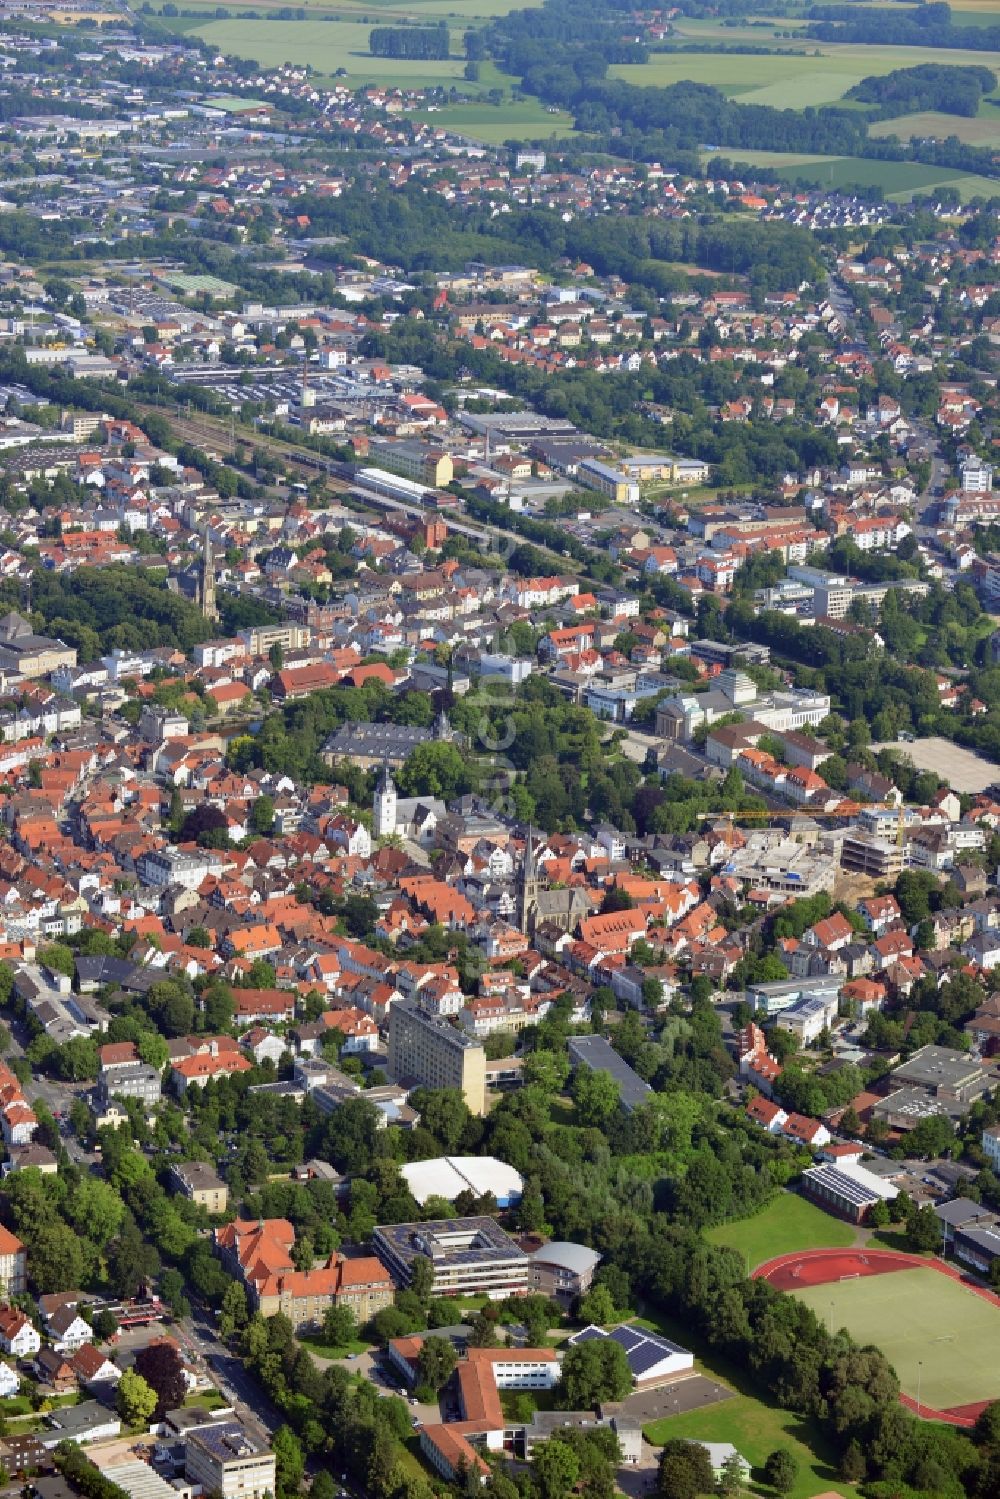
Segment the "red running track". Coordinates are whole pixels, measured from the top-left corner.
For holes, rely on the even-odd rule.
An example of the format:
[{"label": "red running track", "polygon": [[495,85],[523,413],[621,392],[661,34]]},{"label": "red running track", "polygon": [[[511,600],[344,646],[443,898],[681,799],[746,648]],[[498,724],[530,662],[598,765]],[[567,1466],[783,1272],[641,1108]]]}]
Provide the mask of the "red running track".
[{"label": "red running track", "polygon": [[[941,1261],[901,1252],[872,1249],[841,1250],[817,1249],[783,1255],[762,1264],[753,1271],[753,1278],[765,1279],[778,1290],[792,1292],[798,1289],[831,1283],[847,1278],[886,1274],[917,1268],[930,1268],[959,1282],[993,1305],[1000,1308],[1000,1297],[976,1284],[952,1266]],[[990,1402],[985,1401],[939,1411],[922,1402],[919,1408],[911,1397],[901,1393],[900,1403],[923,1418],[941,1421],[962,1428],[972,1427],[978,1415]]]}]

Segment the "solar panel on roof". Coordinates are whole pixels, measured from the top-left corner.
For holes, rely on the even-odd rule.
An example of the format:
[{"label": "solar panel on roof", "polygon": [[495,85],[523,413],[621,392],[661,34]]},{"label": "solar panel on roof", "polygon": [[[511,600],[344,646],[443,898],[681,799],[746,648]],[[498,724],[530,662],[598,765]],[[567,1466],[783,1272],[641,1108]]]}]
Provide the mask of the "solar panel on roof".
[{"label": "solar panel on roof", "polygon": [[576,1343],[604,1338],[605,1336],[597,1327],[586,1327],[572,1339]]},{"label": "solar panel on roof", "polygon": [[622,1325],[612,1332],[611,1337],[620,1344],[627,1351],[636,1348],[645,1341],[643,1335],[637,1330],[631,1327]]},{"label": "solar panel on roof", "polygon": [[644,1344],[631,1351],[627,1355],[629,1366],[633,1375],[638,1378],[661,1362],[664,1357],[664,1351],[650,1344]]}]

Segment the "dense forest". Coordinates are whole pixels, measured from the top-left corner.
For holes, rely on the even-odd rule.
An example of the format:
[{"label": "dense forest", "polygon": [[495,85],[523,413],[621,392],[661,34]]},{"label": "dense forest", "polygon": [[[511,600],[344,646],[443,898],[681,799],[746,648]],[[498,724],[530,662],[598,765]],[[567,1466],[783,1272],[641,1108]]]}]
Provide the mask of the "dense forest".
[{"label": "dense forest", "polygon": [[[203,617],[198,608],[167,588],[164,580],[150,577],[136,567],[115,566],[102,569],[80,569],[74,573],[56,574],[41,569],[34,574],[32,611],[42,629],[76,647],[81,661],[92,661],[114,648],[146,650],[169,645],[187,652],[196,644],[210,637],[215,627]],[[15,583],[4,583],[0,589],[5,608],[20,606],[20,586]]]},{"label": "dense forest", "polygon": [[967,117],[975,117],[983,96],[997,87],[997,77],[989,68],[976,66],[958,67],[939,64],[923,64],[895,70],[887,74],[867,77],[848,92],[845,97],[880,106],[878,117],[887,118],[914,112],[935,110]]},{"label": "dense forest", "polygon": [[894,8],[863,9],[854,5],[835,4],[812,6],[808,12],[810,23],[802,34],[819,41],[888,46],[908,46],[947,50],[1000,51],[1000,26],[954,26],[950,5],[943,3],[928,3],[902,9]]},{"label": "dense forest", "polygon": [[562,256],[589,262],[600,275],[617,275],[660,296],[681,288],[684,280],[666,263],[681,262],[735,275],[746,275],[763,290],[789,290],[805,282],[816,283],[823,274],[812,235],[796,226],[724,219],[703,223],[627,216],[612,219],[578,218],[567,223],[557,212],[540,208],[493,219],[486,213],[472,212],[458,219],[453,206],[413,185],[396,192],[377,186],[352,186],[338,198],[308,194],[296,200],[295,211],[309,215],[311,234],[321,237],[336,233],[347,235],[356,251],[388,259],[411,272],[429,269],[459,269],[471,257],[524,260],[547,270]]}]

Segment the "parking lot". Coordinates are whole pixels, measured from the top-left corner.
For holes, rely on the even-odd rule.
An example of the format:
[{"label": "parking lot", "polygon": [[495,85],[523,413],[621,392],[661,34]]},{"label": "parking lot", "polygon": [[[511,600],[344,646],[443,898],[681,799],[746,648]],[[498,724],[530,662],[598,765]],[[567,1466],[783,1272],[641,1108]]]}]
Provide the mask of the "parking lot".
[{"label": "parking lot", "polygon": [[916,738],[909,742],[894,741],[871,746],[873,753],[883,749],[891,750],[911,760],[916,769],[930,771],[940,776],[957,792],[973,794],[981,791],[999,778],[996,765],[973,751],[938,736]]}]

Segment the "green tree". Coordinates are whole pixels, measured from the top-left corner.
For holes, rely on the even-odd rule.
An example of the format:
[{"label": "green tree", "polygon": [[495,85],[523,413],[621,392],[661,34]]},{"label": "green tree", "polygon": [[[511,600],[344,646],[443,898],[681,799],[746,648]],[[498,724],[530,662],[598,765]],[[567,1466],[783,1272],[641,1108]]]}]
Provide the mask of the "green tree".
[{"label": "green tree", "polygon": [[430,740],[416,746],[398,772],[397,780],[401,793],[405,796],[435,797],[448,802],[475,789],[471,763],[452,742]]},{"label": "green tree", "polygon": [[116,1397],[117,1410],[127,1426],[148,1427],[157,1406],[157,1395],[144,1378],[132,1369],[127,1369],[122,1374],[117,1386]]},{"label": "green tree", "polygon": [[615,1320],[616,1310],[610,1291],[604,1285],[596,1285],[580,1300],[579,1313],[582,1320],[601,1326],[607,1325]]},{"label": "green tree", "polygon": [[276,1458],[277,1481],[279,1492],[283,1494],[293,1494],[298,1492],[301,1487],[305,1469],[305,1460],[301,1443],[293,1430],[287,1425],[282,1425],[275,1433],[272,1443],[272,1449]]},{"label": "green tree", "polygon": [[606,1125],[619,1110],[619,1094],[617,1085],[611,1074],[580,1065],[575,1070],[571,1085],[571,1093],[576,1109],[579,1122],[584,1127],[600,1128]]},{"label": "green tree", "polygon": [[778,1448],[769,1453],[764,1466],[765,1481],[780,1495],[788,1494],[797,1480],[799,1466],[795,1457],[788,1449]]},{"label": "green tree", "polygon": [[592,1409],[603,1402],[622,1400],[631,1388],[631,1374],[625,1352],[619,1343],[610,1338],[594,1339],[572,1345],[567,1351],[562,1364],[560,1388],[560,1403],[564,1408],[574,1410]]},{"label": "green tree", "polygon": [[273,798],[266,794],[260,796],[254,801],[251,811],[251,824],[255,832],[265,836],[273,830],[275,810]]},{"label": "green tree", "polygon": [[87,1259],[83,1240],[69,1226],[57,1218],[51,1218],[47,1222],[40,1224],[29,1241],[27,1259],[29,1276],[38,1293],[43,1294],[78,1287],[84,1281],[87,1270]]},{"label": "green tree", "polygon": [[38,963],[48,968],[53,972],[61,974],[71,979],[75,976],[75,955],[72,949],[63,944],[53,943],[39,949],[37,955]]},{"label": "green tree", "polygon": [[915,1211],[907,1223],[907,1237],[909,1245],[916,1251],[937,1250],[941,1247],[942,1231],[941,1223],[932,1206],[928,1205]]},{"label": "green tree", "polygon": [[708,1452],[700,1442],[672,1439],[665,1444],[660,1457],[657,1479],[657,1491],[662,1499],[696,1499],[700,1496],[713,1494],[715,1487],[715,1478]]},{"label": "green tree", "polygon": [[354,1314],[348,1306],[331,1306],[325,1311],[322,1327],[325,1341],[335,1348],[345,1347],[356,1339],[358,1330]]},{"label": "green tree", "polygon": [[457,1363],[457,1357],[453,1346],[448,1339],[435,1336],[427,1336],[424,1340],[417,1358],[418,1384],[437,1392],[441,1389],[450,1377]]},{"label": "green tree", "polygon": [[142,1062],[162,1072],[169,1059],[169,1050],[166,1040],[156,1032],[150,1031],[144,1031],[136,1044],[139,1057]]},{"label": "green tree", "polygon": [[225,1327],[227,1335],[234,1331],[242,1330],[248,1323],[248,1305],[246,1291],[240,1282],[232,1281],[227,1287],[222,1299],[220,1314],[220,1325]]},{"label": "green tree", "polygon": [[78,1232],[102,1248],[119,1232],[125,1216],[125,1206],[119,1193],[109,1184],[91,1176],[84,1176],[74,1188],[67,1202],[67,1213],[71,1222]]},{"label": "green tree", "polygon": [[461,1091],[455,1088],[437,1088],[421,1087],[414,1090],[411,1099],[413,1107],[419,1112],[422,1126],[430,1132],[440,1144],[447,1155],[455,1153],[472,1118],[471,1112]]},{"label": "green tree", "polygon": [[974,1436],[977,1443],[987,1446],[1000,1448],[1000,1400],[989,1403],[977,1416],[974,1429]]},{"label": "green tree", "polygon": [[420,1254],[414,1257],[410,1267],[409,1289],[422,1303],[426,1303],[432,1294],[434,1277],[433,1265],[426,1255]]},{"label": "green tree", "polygon": [[569,1075],[570,1065],[568,1056],[564,1053],[542,1049],[529,1053],[524,1060],[524,1084],[542,1087],[546,1093],[558,1093],[564,1087]]},{"label": "green tree", "polygon": [[106,1341],[114,1336],[118,1328],[118,1323],[113,1313],[108,1308],[103,1308],[94,1313],[92,1320],[92,1328],[95,1336],[102,1341]]},{"label": "green tree", "polygon": [[881,1229],[886,1227],[890,1221],[890,1214],[886,1204],[883,1200],[879,1200],[869,1208],[865,1222],[872,1228]]},{"label": "green tree", "polygon": [[723,1462],[719,1474],[717,1484],[717,1491],[720,1495],[729,1496],[735,1496],[742,1491],[744,1483],[744,1469],[740,1456],[736,1451],[728,1455]]},{"label": "green tree", "polygon": [[565,1442],[553,1439],[535,1450],[532,1462],[532,1472],[540,1499],[564,1499],[580,1478],[580,1461],[573,1449]]},{"label": "green tree", "polygon": [[471,1323],[469,1335],[469,1344],[473,1347],[493,1347],[497,1345],[496,1326],[494,1319],[485,1314],[485,1311],[479,1311]]}]

